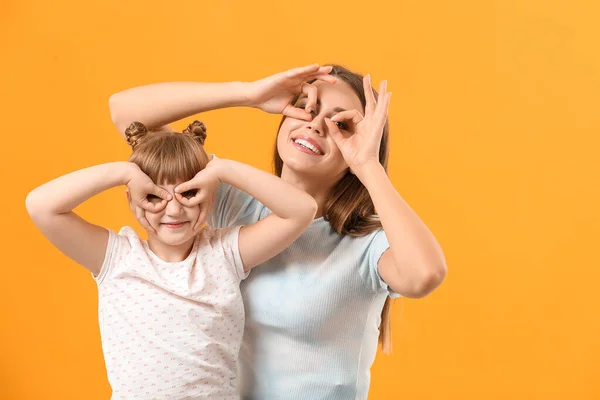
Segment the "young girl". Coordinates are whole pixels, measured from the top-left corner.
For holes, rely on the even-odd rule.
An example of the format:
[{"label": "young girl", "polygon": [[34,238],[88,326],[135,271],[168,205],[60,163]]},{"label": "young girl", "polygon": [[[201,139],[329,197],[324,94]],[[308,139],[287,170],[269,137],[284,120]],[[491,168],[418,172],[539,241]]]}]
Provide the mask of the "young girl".
[{"label": "young girl", "polygon": [[[311,65],[286,71],[252,82],[167,82],[129,89],[112,96],[110,100],[111,115],[120,133],[134,117],[149,126],[168,129],[171,122],[201,112],[235,106],[253,107],[271,113],[283,113],[274,148],[275,174],[310,194],[318,203],[316,218],[305,232],[285,250],[252,273],[241,285],[246,313],[244,338],[240,354],[241,395],[245,399],[267,400],[294,399],[366,399],[369,391],[370,368],[375,358],[378,336],[382,338],[384,350],[390,350],[389,299],[400,295],[413,298],[424,297],[440,285],[446,275],[446,265],[443,253],[433,234],[392,185],[387,175],[389,126],[386,119],[390,97],[384,80],[378,95],[372,88],[371,80],[340,66]],[[219,184],[209,222],[214,227],[226,227],[260,221],[270,214],[260,200],[228,184]],[[144,204],[135,202],[134,208],[142,211]],[[205,184],[209,193],[216,186]]]},{"label": "young girl", "polygon": [[[182,133],[150,132],[140,123],[134,123],[124,132],[134,151],[129,161],[104,164],[73,172],[38,187],[28,195],[26,203],[30,215],[43,234],[62,252],[89,270],[97,281],[99,293],[99,321],[106,365],[114,399],[189,399],[208,398],[231,399],[238,398],[236,387],[236,366],[244,325],[244,311],[239,285],[250,269],[276,255],[296,239],[311,222],[316,212],[316,202],[310,195],[274,176],[240,163],[219,159],[211,161],[202,147],[206,135],[203,123],[196,122]],[[129,201],[144,204],[147,209],[143,217],[149,240],[141,240],[131,227],[123,227],[118,234],[85,221],[71,210],[94,195],[119,185],[127,185]],[[212,199],[201,187],[211,180],[215,186],[222,182],[242,190],[264,203],[273,213],[257,223],[220,229],[203,226],[211,207]],[[186,181],[185,187],[177,186]]]}]

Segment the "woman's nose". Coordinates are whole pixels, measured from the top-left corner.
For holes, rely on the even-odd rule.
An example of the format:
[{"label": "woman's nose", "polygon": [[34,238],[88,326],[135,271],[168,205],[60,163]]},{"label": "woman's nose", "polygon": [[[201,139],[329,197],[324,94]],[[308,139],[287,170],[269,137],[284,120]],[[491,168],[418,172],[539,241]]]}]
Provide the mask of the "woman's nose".
[{"label": "woman's nose", "polygon": [[325,124],[323,116],[315,116],[312,121],[308,124],[308,129],[315,132],[317,135],[322,136],[324,133]]}]

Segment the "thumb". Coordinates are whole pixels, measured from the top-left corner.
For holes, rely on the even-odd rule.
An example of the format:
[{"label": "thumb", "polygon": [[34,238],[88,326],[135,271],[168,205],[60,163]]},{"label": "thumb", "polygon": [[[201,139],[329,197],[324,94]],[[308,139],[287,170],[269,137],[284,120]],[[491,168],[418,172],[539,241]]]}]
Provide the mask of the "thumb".
[{"label": "thumb", "polygon": [[194,187],[193,186],[193,181],[191,180],[180,184],[174,188],[174,192],[178,194],[181,193],[185,192],[191,189],[196,188]]}]

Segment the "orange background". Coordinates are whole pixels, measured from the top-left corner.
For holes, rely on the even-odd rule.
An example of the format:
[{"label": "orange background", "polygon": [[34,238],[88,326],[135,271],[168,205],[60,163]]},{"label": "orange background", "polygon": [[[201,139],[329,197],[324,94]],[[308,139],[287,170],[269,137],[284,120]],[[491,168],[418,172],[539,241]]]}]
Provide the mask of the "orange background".
[{"label": "orange background", "polygon": [[[373,369],[370,399],[600,399],[600,329],[599,306],[600,256],[595,247],[600,236],[600,116],[599,4],[595,1],[368,1],[322,2],[240,1],[62,1],[4,0],[0,6],[2,132],[0,154],[3,188],[0,359],[0,399],[108,399],[109,393],[98,332],[96,285],[85,271],[50,246],[29,220],[23,203],[29,190],[54,177],[90,165],[127,158],[128,149],[111,124],[107,105],[108,95],[131,86],[169,80],[225,81],[254,79],[292,67],[317,62],[337,62],[373,76],[375,86],[385,78],[394,93],[390,113],[392,139],[390,176],[394,184],[435,233],[446,252],[450,273],[441,288],[424,300],[398,300],[393,311],[394,353],[389,358],[379,354]],[[268,170],[279,117],[248,108],[213,111],[201,117],[208,127],[208,150]],[[78,209],[83,217],[114,229],[135,222],[127,207],[123,188],[116,188],[91,200]]]}]

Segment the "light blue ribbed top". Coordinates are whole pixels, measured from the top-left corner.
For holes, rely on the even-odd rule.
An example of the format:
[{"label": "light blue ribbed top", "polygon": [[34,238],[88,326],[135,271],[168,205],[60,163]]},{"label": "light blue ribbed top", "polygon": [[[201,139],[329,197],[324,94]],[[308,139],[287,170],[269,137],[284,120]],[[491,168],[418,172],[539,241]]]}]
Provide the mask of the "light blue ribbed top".
[{"label": "light blue ribbed top", "polygon": [[[376,266],[380,257],[390,246],[382,229],[361,237],[338,235],[326,220],[320,218],[314,220],[302,236],[284,251],[267,262],[254,268],[241,284],[246,316],[244,337],[239,360],[239,386],[242,399],[267,400],[342,400],[367,398],[370,380],[370,368],[376,355],[381,311],[387,296],[397,297],[379,276]],[[246,193],[230,185],[220,184],[208,223],[216,228],[251,224],[272,213],[263,204]]]}]

